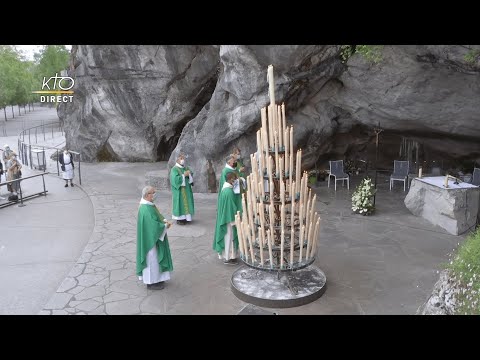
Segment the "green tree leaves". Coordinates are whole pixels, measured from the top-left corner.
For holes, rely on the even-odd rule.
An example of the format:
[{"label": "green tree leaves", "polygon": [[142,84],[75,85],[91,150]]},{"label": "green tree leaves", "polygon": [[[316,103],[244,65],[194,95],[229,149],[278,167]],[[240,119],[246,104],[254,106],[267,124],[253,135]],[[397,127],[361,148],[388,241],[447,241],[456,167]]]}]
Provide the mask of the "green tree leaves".
[{"label": "green tree leaves", "polygon": [[383,59],[382,53],[383,45],[342,45],[340,55],[343,63],[346,63],[350,57],[357,53],[364,57],[368,61],[376,64],[380,63]]},{"label": "green tree leaves", "polygon": [[45,45],[40,52],[35,54],[35,61],[29,61],[25,60],[15,47],[10,45],[0,45],[0,108],[4,108],[9,105],[24,105],[38,100],[38,95],[32,94],[32,91],[41,89],[43,77],[49,78],[59,72],[68,68],[69,56],[69,52],[64,45]]}]

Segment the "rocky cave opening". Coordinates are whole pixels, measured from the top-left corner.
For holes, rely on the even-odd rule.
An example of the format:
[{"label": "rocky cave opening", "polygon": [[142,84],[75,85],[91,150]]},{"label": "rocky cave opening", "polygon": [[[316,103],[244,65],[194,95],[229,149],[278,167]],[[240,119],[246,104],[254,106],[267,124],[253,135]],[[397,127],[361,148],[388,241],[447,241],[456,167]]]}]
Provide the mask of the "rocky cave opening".
[{"label": "rocky cave opening", "polygon": [[[475,142],[471,142],[467,139],[454,138],[450,135],[428,134],[384,130],[379,134],[378,153],[376,147],[376,138],[374,129],[359,125],[354,127],[349,133],[338,133],[331,138],[328,151],[318,156],[314,166],[316,170],[329,170],[329,160],[344,160],[346,170],[353,173],[364,173],[367,169],[393,170],[393,160],[410,160],[410,173],[417,173],[420,165],[424,174],[444,175],[446,173],[456,176],[460,176],[472,174],[475,167],[480,167],[480,146]],[[456,152],[451,149],[463,142],[463,146],[470,147],[468,152],[461,148]],[[453,144],[440,150],[442,144]]]}]

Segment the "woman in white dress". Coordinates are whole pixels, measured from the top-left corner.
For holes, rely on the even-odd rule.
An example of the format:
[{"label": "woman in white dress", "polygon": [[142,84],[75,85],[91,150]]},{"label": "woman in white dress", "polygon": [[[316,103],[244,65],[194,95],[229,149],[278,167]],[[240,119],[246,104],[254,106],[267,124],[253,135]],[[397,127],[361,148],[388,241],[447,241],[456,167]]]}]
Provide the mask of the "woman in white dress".
[{"label": "woman in white dress", "polygon": [[60,162],[62,171],[63,173],[63,178],[66,182],[64,187],[68,187],[68,181],[70,181],[71,188],[72,187],[74,187],[73,181],[74,175],[74,169],[73,154],[71,154],[66,148],[63,153],[59,155],[59,157],[58,161]]}]

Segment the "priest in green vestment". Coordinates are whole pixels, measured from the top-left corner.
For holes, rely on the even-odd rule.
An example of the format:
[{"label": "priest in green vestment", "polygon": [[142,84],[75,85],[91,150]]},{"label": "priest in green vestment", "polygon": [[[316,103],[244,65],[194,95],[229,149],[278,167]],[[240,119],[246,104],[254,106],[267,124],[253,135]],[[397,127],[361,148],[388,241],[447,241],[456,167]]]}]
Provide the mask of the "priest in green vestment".
[{"label": "priest in green vestment", "polygon": [[156,189],[150,186],[146,186],[142,191],[142,198],[139,205],[137,221],[137,243],[136,266],[136,275],[146,284],[148,289],[155,290],[160,290],[164,288],[164,281],[170,280],[170,272],[174,270],[167,235],[167,230],[172,224],[163,217],[154,203],[156,196]]},{"label": "priest in green vestment", "polygon": [[218,253],[219,259],[223,259],[225,264],[237,264],[238,250],[238,241],[235,223],[235,215],[238,209],[237,204],[233,190],[233,185],[237,179],[238,176],[236,172],[232,171],[227,173],[225,182],[218,198],[216,223],[213,246],[213,249]]},{"label": "priest in green vestment", "polygon": [[238,178],[240,179],[235,182],[233,189],[236,205],[239,211],[242,212],[242,194],[244,191],[244,187],[245,183],[244,179],[239,177],[239,173],[236,168],[237,166],[236,155],[230,154],[226,159],[226,163],[224,168],[222,171],[219,183],[219,191],[218,196],[219,198],[221,193],[223,186],[226,181],[226,177],[228,173],[236,173]]},{"label": "priest in green vestment", "polygon": [[194,185],[193,177],[193,173],[189,168],[185,166],[185,156],[181,153],[177,158],[175,166],[173,166],[170,172],[170,179],[172,195],[172,219],[177,220],[177,224],[184,225],[192,221],[192,217],[195,211],[192,186]]}]

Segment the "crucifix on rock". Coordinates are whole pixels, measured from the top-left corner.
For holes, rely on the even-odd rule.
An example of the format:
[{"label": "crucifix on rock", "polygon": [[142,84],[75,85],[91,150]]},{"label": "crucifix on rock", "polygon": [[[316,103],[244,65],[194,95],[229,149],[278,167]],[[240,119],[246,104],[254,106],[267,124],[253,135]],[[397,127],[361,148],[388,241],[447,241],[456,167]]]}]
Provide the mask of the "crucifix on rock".
[{"label": "crucifix on rock", "polygon": [[[377,187],[377,182],[378,162],[378,153],[379,137],[380,133],[384,131],[383,130],[380,126],[380,121],[377,126],[377,127],[374,128],[374,134],[376,138],[375,141],[376,150],[375,157],[375,177],[374,184],[375,190]],[[376,193],[374,196],[373,205],[375,205],[376,197]]]}]

